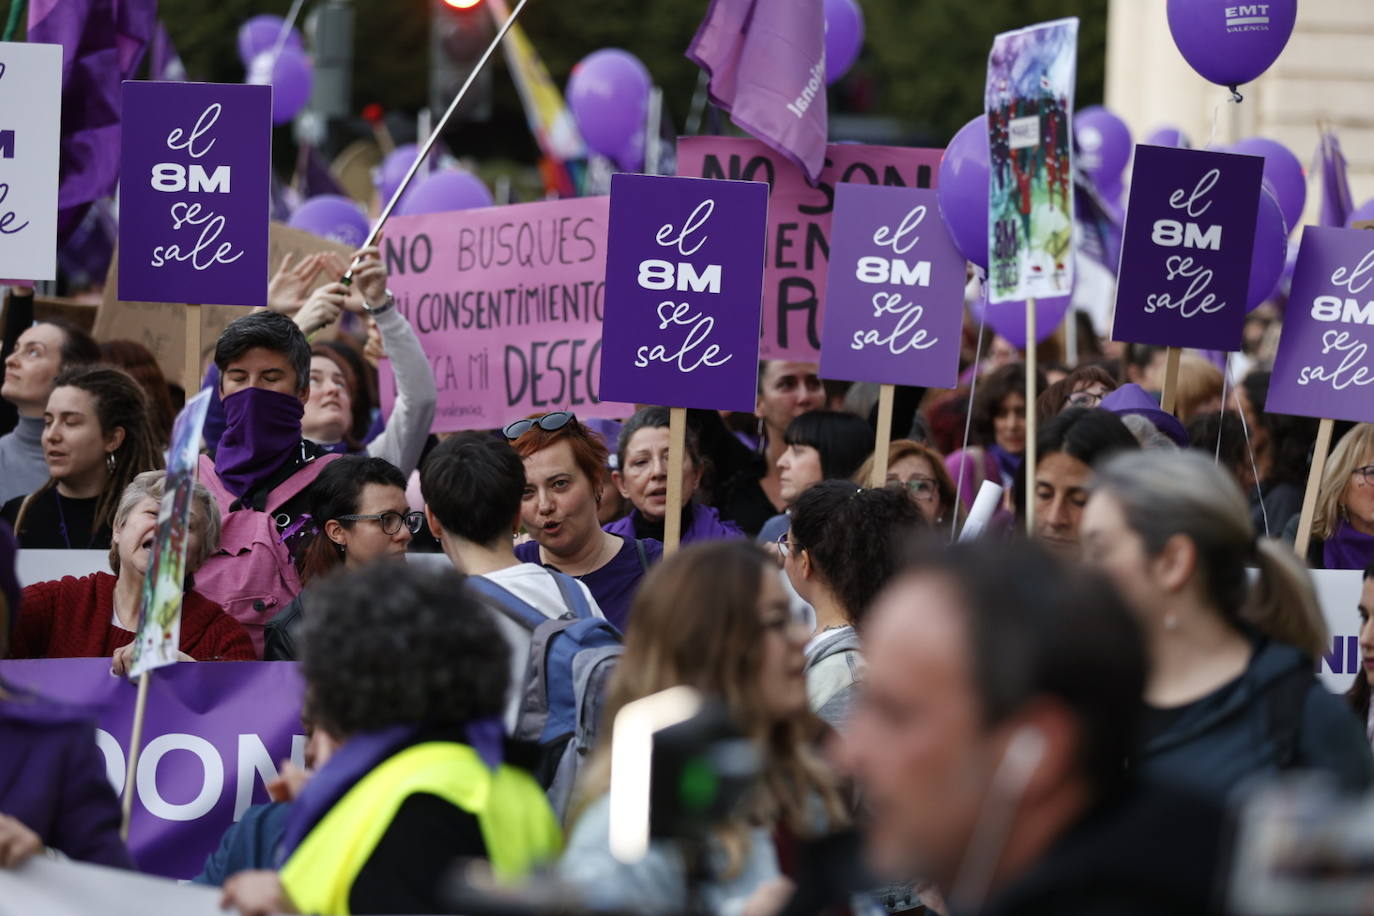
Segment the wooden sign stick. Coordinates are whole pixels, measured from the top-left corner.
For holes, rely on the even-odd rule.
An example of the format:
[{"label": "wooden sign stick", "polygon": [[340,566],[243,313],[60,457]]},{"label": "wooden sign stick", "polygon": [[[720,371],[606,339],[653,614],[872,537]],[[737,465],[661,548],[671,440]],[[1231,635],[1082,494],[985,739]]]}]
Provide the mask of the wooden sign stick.
[{"label": "wooden sign stick", "polygon": [[890,384],[880,384],[879,390],[878,410],[872,473],[868,482],[869,487],[878,488],[884,486],[888,470],[894,397],[894,386]]},{"label": "wooden sign stick", "polygon": [[133,801],[136,791],[136,776],[147,702],[150,672],[145,670],[139,677],[137,698],[130,740],[128,760],[122,803],[122,813],[120,833],[122,839],[127,843],[131,820]]},{"label": "wooden sign stick", "polygon": [[1310,469],[1302,506],[1299,525],[1294,544],[1294,549],[1300,559],[1305,562],[1310,540],[1317,499],[1332,438],[1334,421],[1328,417],[1320,420]]},{"label": "wooden sign stick", "polygon": [[1176,405],[1179,368],[1180,366],[1181,348],[1170,346],[1167,351],[1164,382],[1161,394],[1161,407],[1166,413],[1174,414]]},{"label": "wooden sign stick", "polygon": [[1036,387],[1035,382],[1037,371],[1035,299],[1027,298],[1026,304],[1025,417],[1025,444],[1024,461],[1026,501],[1025,513],[1027,533],[1034,534],[1034,510],[1037,424],[1036,419]]},{"label": "wooden sign stick", "polygon": [[202,322],[202,306],[198,304],[187,304],[185,308],[185,357],[183,385],[187,401],[200,389],[202,379],[201,368]]},{"label": "wooden sign stick", "polygon": [[664,556],[670,556],[678,550],[681,534],[682,505],[682,485],[685,445],[685,435],[686,421],[685,408],[673,407],[669,409],[669,451],[668,474],[664,536]]}]

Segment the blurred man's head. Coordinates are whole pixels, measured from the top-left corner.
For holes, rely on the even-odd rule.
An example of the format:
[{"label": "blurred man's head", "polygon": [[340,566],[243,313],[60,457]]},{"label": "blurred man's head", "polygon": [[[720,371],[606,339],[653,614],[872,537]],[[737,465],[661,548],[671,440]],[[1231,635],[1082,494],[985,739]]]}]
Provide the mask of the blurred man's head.
[{"label": "blurred man's head", "polygon": [[[861,784],[871,819],[868,840],[871,865],[885,873],[927,876],[951,894],[980,895],[1030,865],[1095,801],[1119,790],[1125,778],[1124,761],[1132,750],[1146,669],[1142,638],[1132,618],[1106,583],[1063,566],[1036,544],[962,545],[914,559],[877,600],[866,627],[865,653],[868,666],[862,702],[846,735],[846,756]],[[986,883],[974,879],[986,867]]]}]

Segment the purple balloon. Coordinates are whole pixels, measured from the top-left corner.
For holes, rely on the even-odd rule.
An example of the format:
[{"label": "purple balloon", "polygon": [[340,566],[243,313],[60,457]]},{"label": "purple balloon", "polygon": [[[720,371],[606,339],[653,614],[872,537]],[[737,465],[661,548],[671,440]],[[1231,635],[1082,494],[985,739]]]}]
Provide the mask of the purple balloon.
[{"label": "purple balloon", "polygon": [[589,149],[609,158],[619,159],[631,144],[633,133],[644,133],[651,82],[649,71],[637,57],[621,49],[601,49],[587,56],[574,66],[567,87],[568,106]]},{"label": "purple balloon", "polygon": [[310,58],[301,50],[286,48],[273,61],[272,50],[263,51],[255,57],[250,65],[247,82],[258,85],[270,85],[272,89],[272,119],[274,124],[280,125],[290,122],[309,101],[313,84],[313,70]]},{"label": "purple balloon", "polygon": [[[975,321],[984,319],[988,327],[1021,350],[1026,349],[1026,309],[1024,300],[995,303],[987,303],[985,296],[970,304],[970,311]],[[1071,294],[1035,299],[1036,329],[1036,343],[1042,342],[1053,335],[1069,310],[1072,302]]]},{"label": "purple balloon", "polygon": [[386,155],[376,174],[375,181],[383,206],[392,198],[419,153],[419,145],[411,143],[398,146]]},{"label": "purple balloon", "polygon": [[1148,145],[1160,146],[1186,149],[1191,148],[1191,142],[1187,135],[1179,128],[1171,125],[1165,125],[1157,128],[1149,134],[1145,142]]},{"label": "purple balloon", "polygon": [[395,211],[397,215],[409,215],[455,211],[492,206],[494,202],[489,190],[476,176],[462,170],[447,170],[434,173],[416,180],[405,192]]},{"label": "purple balloon", "polygon": [[1262,189],[1257,216],[1256,229],[1251,259],[1247,298],[1247,311],[1257,308],[1273,294],[1282,275],[1288,254],[1287,241],[1289,231],[1280,205],[1266,182]]},{"label": "purple balloon", "polygon": [[1228,5],[1220,0],[1167,0],[1167,18],[1173,39],[1187,63],[1206,80],[1224,86],[1231,87],[1250,82],[1268,69],[1282,52],[1294,28],[1297,0],[1271,0],[1255,6]]},{"label": "purple balloon", "polygon": [[[284,23],[282,17],[269,14],[263,14],[252,17],[240,26],[237,37],[238,54],[244,66],[249,67],[256,56],[263,52],[274,48]],[[293,26],[288,33],[284,47],[302,51],[304,47],[299,32]]]},{"label": "purple balloon", "polygon": [[1346,224],[1347,229],[1353,227],[1354,223],[1360,221],[1367,221],[1374,220],[1374,198],[1370,198],[1356,208],[1350,215]]},{"label": "purple balloon", "polygon": [[967,260],[985,269],[988,264],[988,243],[989,175],[990,171],[989,138],[985,115],[978,115],[962,127],[950,141],[941,158],[936,188],[942,217],[956,245]]},{"label": "purple balloon", "polygon": [[354,248],[360,247],[366,238],[370,228],[362,209],[352,199],[339,195],[324,194],[311,198],[299,206],[290,217],[288,225],[322,237],[334,240]]},{"label": "purple balloon", "polygon": [[1294,154],[1280,143],[1267,138],[1255,137],[1242,140],[1227,149],[1232,153],[1260,156],[1264,157],[1263,179],[1277,199],[1282,210],[1285,222],[1291,228],[1300,224],[1306,199],[1306,176],[1302,164]]},{"label": "purple balloon", "polygon": [[1118,185],[1132,154],[1132,138],[1129,128],[1121,118],[1103,106],[1090,106],[1077,112],[1073,119],[1073,131],[1080,162],[1089,175],[1100,187],[1114,183]]},{"label": "purple balloon", "polygon": [[854,63],[862,49],[865,27],[862,11],[855,0],[824,0],[826,79],[827,84],[833,84],[845,75]]}]

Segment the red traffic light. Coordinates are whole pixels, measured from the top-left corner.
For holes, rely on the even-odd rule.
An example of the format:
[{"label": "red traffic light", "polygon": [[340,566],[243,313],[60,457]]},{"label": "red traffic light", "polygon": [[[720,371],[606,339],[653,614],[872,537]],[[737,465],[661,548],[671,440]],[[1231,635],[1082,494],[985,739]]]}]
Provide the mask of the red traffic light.
[{"label": "red traffic light", "polygon": [[445,5],[451,8],[461,10],[469,10],[474,8],[481,4],[483,0],[441,0]]}]

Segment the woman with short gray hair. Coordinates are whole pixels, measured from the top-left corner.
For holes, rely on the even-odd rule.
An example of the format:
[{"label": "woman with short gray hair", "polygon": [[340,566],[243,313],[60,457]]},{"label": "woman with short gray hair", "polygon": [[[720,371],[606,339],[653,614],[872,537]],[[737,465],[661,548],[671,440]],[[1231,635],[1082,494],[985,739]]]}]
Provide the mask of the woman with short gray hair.
[{"label": "woman with short gray hair", "polygon": [[[110,566],[116,575],[98,572],[88,576],[36,583],[24,590],[22,610],[14,635],[13,658],[112,656],[112,669],[117,675],[126,672],[131,656],[133,639],[138,628],[142,591],[149,568],[165,484],[164,472],[144,472],[133,479],[122,494],[113,520]],[[182,609],[179,658],[184,661],[231,660],[255,660],[257,656],[243,626],[191,587],[193,573],[218,548],[221,516],[206,487],[196,483],[192,494],[190,522],[187,533],[186,586]]]}]

